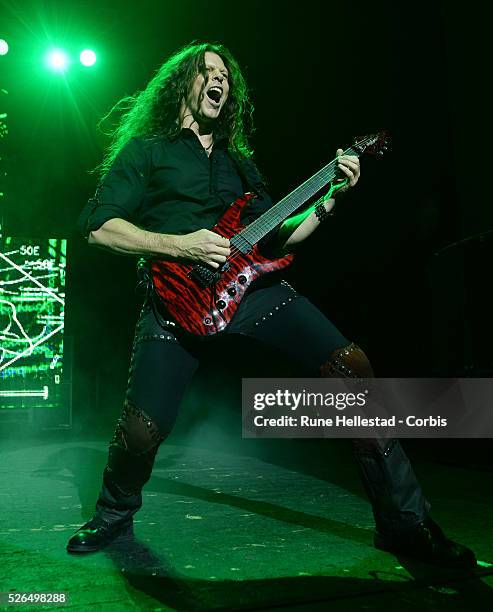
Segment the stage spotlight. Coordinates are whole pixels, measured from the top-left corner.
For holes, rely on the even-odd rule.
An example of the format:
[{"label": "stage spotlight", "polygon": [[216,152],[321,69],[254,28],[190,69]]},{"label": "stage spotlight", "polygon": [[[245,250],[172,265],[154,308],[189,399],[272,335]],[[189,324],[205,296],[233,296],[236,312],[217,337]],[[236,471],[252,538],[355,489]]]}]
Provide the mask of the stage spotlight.
[{"label": "stage spotlight", "polygon": [[8,43],[3,39],[0,39],[0,55],[5,55],[8,53],[9,47]]},{"label": "stage spotlight", "polygon": [[68,67],[69,61],[68,55],[62,50],[58,49],[53,49],[47,54],[46,59],[48,66],[55,71],[62,72]]},{"label": "stage spotlight", "polygon": [[89,49],[85,49],[87,50],[83,50],[80,54],[80,62],[85,66],[91,66],[95,64],[97,58],[96,57],[96,53]]}]

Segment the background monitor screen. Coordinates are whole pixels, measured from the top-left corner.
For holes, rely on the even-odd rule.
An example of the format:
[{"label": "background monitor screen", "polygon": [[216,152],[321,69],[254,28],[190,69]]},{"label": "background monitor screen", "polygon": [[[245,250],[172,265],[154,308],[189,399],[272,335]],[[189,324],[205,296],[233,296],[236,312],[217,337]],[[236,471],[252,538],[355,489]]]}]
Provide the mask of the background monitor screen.
[{"label": "background monitor screen", "polygon": [[0,408],[58,407],[60,402],[63,372],[65,281],[67,239],[33,239],[0,237]]}]

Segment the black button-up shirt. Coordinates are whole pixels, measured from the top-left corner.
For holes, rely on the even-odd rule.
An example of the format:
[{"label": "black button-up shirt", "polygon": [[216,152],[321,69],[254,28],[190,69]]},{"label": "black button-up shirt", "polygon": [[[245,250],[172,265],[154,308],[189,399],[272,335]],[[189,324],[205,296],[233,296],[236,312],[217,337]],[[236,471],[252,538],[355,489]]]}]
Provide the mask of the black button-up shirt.
[{"label": "black button-up shirt", "polygon": [[141,138],[132,138],[121,151],[79,217],[78,226],[81,233],[86,237],[111,218],[123,218],[146,230],[170,234],[184,234],[204,228],[211,229],[233,201],[247,191],[254,191],[259,195],[247,208],[242,217],[242,223],[248,224],[273,205],[255,165],[249,160],[239,161],[227,150],[227,140],[216,142],[209,158],[195,133],[189,129],[182,129],[177,139],[165,139],[161,137]]}]

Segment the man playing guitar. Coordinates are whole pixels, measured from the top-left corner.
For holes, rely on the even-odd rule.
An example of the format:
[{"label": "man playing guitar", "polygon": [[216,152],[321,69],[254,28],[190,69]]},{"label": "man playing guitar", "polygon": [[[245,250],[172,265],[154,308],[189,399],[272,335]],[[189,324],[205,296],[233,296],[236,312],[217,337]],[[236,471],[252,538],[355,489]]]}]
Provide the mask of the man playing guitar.
[{"label": "man playing guitar", "polygon": [[[328,196],[298,213],[294,196],[309,197],[332,177],[331,197],[356,186],[360,175],[359,155],[338,148],[333,166],[302,186],[274,210],[260,174],[252,161],[244,124],[251,110],[241,68],[223,45],[190,44],[168,59],[141,93],[131,99],[130,109],[123,116],[101,167],[102,177],[96,192],[80,216],[79,227],[90,244],[144,258],[139,274],[149,289],[136,328],[125,404],[109,447],[109,455],[94,516],[71,537],[66,549],[72,553],[95,552],[132,527],[132,518],[142,505],[142,487],[149,480],[158,448],[173,428],[182,396],[199,363],[193,349],[200,336],[212,339],[216,333],[244,334],[297,360],[313,376],[370,378],[374,372],[363,350],[349,340],[306,298],[271,272],[289,264],[293,247],[303,242],[328,217],[336,199]],[[474,552],[448,539],[429,515],[429,506],[400,443],[394,439],[353,439],[354,456],[373,510],[376,526],[375,545],[382,549],[439,564],[460,567],[475,567]],[[220,272],[230,275],[220,288]],[[238,234],[227,227],[247,228]]]}]

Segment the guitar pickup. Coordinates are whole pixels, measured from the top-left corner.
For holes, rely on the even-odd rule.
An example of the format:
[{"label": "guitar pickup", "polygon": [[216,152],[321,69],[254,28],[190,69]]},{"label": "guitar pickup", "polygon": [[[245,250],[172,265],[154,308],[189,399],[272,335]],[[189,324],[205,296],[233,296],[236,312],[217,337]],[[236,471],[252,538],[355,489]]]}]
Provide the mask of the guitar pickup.
[{"label": "guitar pickup", "polygon": [[199,284],[200,287],[205,288],[214,285],[219,280],[220,276],[219,272],[213,271],[206,267],[201,265],[195,265],[192,269],[187,276]]}]

